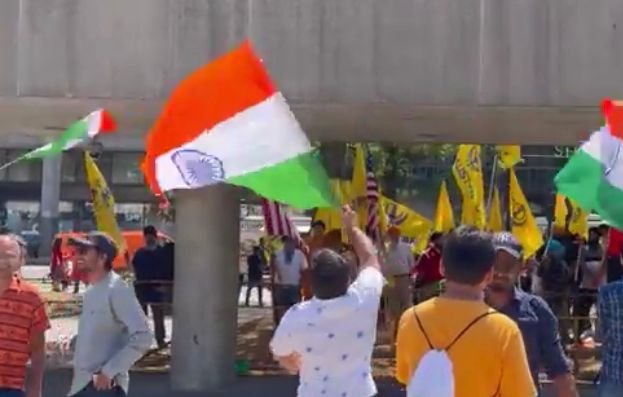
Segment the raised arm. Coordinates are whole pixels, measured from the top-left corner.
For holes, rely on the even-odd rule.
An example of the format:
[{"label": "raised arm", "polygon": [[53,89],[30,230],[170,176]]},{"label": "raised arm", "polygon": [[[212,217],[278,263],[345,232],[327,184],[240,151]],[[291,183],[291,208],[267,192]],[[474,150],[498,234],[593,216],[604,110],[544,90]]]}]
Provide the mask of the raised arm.
[{"label": "raised arm", "polygon": [[359,229],[358,225],[357,214],[347,205],[342,208],[342,221],[346,232],[353,246],[356,255],[361,266],[360,271],[362,271],[367,267],[373,267],[380,271],[380,265],[375,247],[369,237],[365,235],[365,233]]}]

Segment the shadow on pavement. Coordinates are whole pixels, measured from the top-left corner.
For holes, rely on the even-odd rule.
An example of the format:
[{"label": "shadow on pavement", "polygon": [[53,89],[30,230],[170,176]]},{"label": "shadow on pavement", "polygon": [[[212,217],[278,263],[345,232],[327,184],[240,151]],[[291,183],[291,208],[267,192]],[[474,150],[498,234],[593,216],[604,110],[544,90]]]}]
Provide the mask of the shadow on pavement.
[{"label": "shadow on pavement", "polygon": [[[131,383],[129,397],[222,397],[226,396],[233,397],[292,397],[296,395],[297,378],[285,376],[270,376],[240,377],[235,384],[219,392],[207,394],[203,393],[174,393],[169,390],[169,380],[166,374],[155,374],[133,373]],[[43,396],[48,397],[66,397],[71,377],[71,371],[64,369],[47,371],[46,375]],[[404,393],[390,378],[377,379],[377,385],[379,389],[379,397],[404,397]],[[597,393],[593,390],[586,389],[581,392],[581,397],[596,397]],[[545,393],[543,397],[548,397],[549,393]]]}]

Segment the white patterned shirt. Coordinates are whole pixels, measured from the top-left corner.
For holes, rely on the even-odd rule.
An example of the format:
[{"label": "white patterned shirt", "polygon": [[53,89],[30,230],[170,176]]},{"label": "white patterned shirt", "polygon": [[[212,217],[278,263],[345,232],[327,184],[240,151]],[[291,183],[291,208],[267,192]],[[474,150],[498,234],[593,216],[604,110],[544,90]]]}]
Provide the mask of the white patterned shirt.
[{"label": "white patterned shirt", "polygon": [[372,267],[366,267],[359,275],[346,294],[340,297],[328,300],[312,299],[294,306],[285,314],[271,342],[271,350],[277,356],[286,356],[297,352],[301,357],[300,380],[297,397],[369,397],[375,395],[377,391],[371,372],[371,358],[376,337],[377,316],[384,280],[380,271]]}]

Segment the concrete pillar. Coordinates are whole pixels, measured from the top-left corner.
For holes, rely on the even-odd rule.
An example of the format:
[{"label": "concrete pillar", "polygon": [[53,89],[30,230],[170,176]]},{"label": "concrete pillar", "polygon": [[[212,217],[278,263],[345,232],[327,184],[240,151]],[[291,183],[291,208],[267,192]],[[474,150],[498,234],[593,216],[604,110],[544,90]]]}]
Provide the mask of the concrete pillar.
[{"label": "concrete pillar", "polygon": [[40,214],[39,233],[40,231],[41,244],[39,252],[40,256],[48,256],[50,253],[51,244],[54,237],[58,230],[61,180],[61,173],[62,155],[42,159],[43,161],[41,187]]},{"label": "concrete pillar", "polygon": [[239,239],[239,198],[237,189],[223,184],[196,190],[177,191],[174,198],[176,215],[175,278],[173,312],[173,325],[171,375],[171,387],[175,391],[204,393],[217,390],[234,380],[237,324]]}]

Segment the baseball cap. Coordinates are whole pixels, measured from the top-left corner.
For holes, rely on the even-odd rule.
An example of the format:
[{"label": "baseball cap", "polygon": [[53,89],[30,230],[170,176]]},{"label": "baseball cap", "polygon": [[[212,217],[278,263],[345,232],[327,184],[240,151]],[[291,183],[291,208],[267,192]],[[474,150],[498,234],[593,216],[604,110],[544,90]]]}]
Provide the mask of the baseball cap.
[{"label": "baseball cap", "polygon": [[521,244],[517,238],[513,234],[509,232],[498,232],[493,235],[493,243],[496,251],[503,251],[507,253],[517,259],[521,259],[523,256],[523,248]]},{"label": "baseball cap", "polygon": [[105,232],[89,232],[84,238],[78,237],[71,238],[69,242],[70,244],[78,247],[93,248],[102,253],[108,256],[111,261],[115,259],[118,253],[118,249],[116,244],[112,238]]}]

